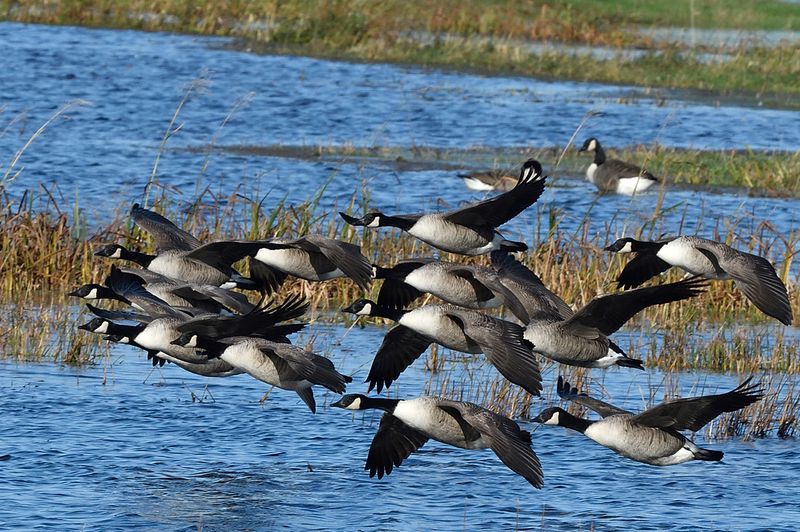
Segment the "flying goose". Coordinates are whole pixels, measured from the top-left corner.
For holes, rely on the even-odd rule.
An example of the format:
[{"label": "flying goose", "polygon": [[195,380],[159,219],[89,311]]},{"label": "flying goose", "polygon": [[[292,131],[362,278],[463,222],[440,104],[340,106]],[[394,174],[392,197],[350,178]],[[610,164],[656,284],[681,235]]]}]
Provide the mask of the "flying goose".
[{"label": "flying goose", "polygon": [[529,318],[557,316],[564,320],[571,317],[574,313],[570,306],[557,295],[545,287],[541,280],[537,275],[508,253],[504,251],[494,251],[490,254],[492,267],[495,271],[500,282],[510,291],[523,306]]},{"label": "flying goose", "polygon": [[351,225],[374,228],[387,226],[396,227],[440,250],[465,255],[481,255],[496,249],[505,249],[511,251],[523,251],[528,248],[524,243],[509,241],[502,237],[496,228],[506,223],[537,201],[544,189],[545,178],[542,174],[542,167],[537,161],[530,159],[524,163],[517,185],[511,190],[493,198],[449,212],[439,213],[388,216],[380,212],[371,212],[361,218],[356,218],[340,212],[343,219]]},{"label": "flying goose", "polygon": [[605,153],[598,140],[593,137],[586,140],[578,152],[594,152],[594,158],[586,172],[587,180],[594,184],[602,193],[612,192],[629,196],[643,192],[659,181],[654,175],[638,166],[616,159],[606,159]]},{"label": "flying goose", "polygon": [[373,266],[375,279],[384,279],[377,301],[378,305],[394,308],[404,308],[426,291],[449,303],[462,307],[474,309],[492,308],[504,305],[519,319],[524,323],[528,323],[528,313],[512,291],[503,284],[493,270],[482,266],[423,259],[404,260],[390,268]]},{"label": "flying goose", "polygon": [[386,335],[374,359],[366,381],[369,385],[369,391],[376,387],[379,393],[397,379],[402,372],[428,348],[432,342],[453,350],[468,353],[484,353],[491,364],[509,381],[520,386],[531,394],[538,395],[541,390],[541,377],[538,364],[529,344],[523,338],[523,328],[519,325],[474,311],[450,305],[428,305],[412,310],[393,309],[381,306],[366,299],[360,299],[341,311],[361,316],[374,316],[390,319],[398,323]]},{"label": "flying goose", "polygon": [[278,343],[263,339],[251,337],[232,337],[217,340],[188,331],[171,343],[186,348],[196,348],[202,350],[207,357],[213,358],[217,357],[235,368],[242,370],[258,380],[282,389],[295,391],[312,412],[316,413],[316,405],[312,385],[320,385],[338,394],[344,393],[347,383],[352,382],[352,378],[339,373],[329,359],[289,344]]},{"label": "flying goose", "polygon": [[694,278],[678,282],[597,297],[565,320],[555,313],[550,316],[543,315],[532,318],[525,330],[524,338],[534,345],[534,351],[563,364],[584,367],[597,367],[604,368],[613,365],[643,369],[641,360],[631,358],[608,337],[615,332],[637,313],[650,306],[688,299],[701,293],[705,285],[701,279]]},{"label": "flying goose", "polygon": [[509,469],[523,477],[535,488],[543,487],[543,474],[539,460],[532,447],[531,433],[523,430],[512,420],[472,403],[455,401],[431,396],[425,396],[407,400],[372,398],[358,394],[349,394],[330,406],[350,410],[379,409],[384,411],[379,427],[371,444],[364,469],[370,471],[370,477],[377,475],[379,479],[391,473],[394,467],[399,467],[406,458],[425,444],[430,439],[464,449],[491,449]]},{"label": "flying goose", "polygon": [[631,238],[620,238],[604,250],[619,253],[637,253],[636,257],[627,264],[617,279],[618,286],[625,288],[638,286],[650,278],[665,271],[674,265],[694,275],[698,275],[711,280],[733,280],[738,288],[758,309],[786,325],[792,324],[793,316],[786,288],[769,261],[760,256],[736,250],[723,243],[693,236],[681,236],[654,242],[642,241]]},{"label": "flying goose", "polygon": [[346,276],[355,281],[358,286],[364,290],[368,290],[372,275],[372,265],[361,253],[359,246],[345,242],[324,237],[320,235],[306,235],[296,239],[275,239],[251,241],[243,240],[227,242],[234,256],[250,256],[270,270],[274,288],[278,288],[289,274],[310,281],[323,281]]},{"label": "flying goose", "polygon": [[[204,285],[224,286],[228,288],[235,286],[252,289],[263,289],[257,283],[244,277],[233,269],[231,265],[245,256],[235,252],[238,248],[225,241],[214,242],[203,244],[192,235],[181,229],[164,217],[152,211],[142,208],[136,202],[130,211],[131,217],[140,228],[150,234],[154,241],[157,254],[150,259],[143,258],[148,256],[143,254],[122,256],[120,251],[120,258],[129,258],[150,270],[176,280]],[[120,247],[114,248],[107,247],[96,252],[105,256],[116,257]]]},{"label": "flying goose", "polygon": [[508,191],[514,188],[518,181],[518,177],[516,169],[507,169],[495,169],[470,173],[463,173],[458,175],[469,189],[479,191],[490,191],[495,190]]},{"label": "flying goose", "polygon": [[739,410],[763,398],[763,390],[757,385],[750,385],[750,377],[732,391],[722,394],[680,399],[663,403],[639,414],[635,414],[582,394],[559,377],[557,387],[559,396],[582,405],[598,413],[603,419],[593,421],[577,417],[558,407],[547,408],[533,420],[548,425],[559,425],[576,431],[621,455],[636,461],[658,466],[674,465],[692,460],[719,461],[723,459],[723,452],[701,448],[679,432],[685,430],[696,432],[720,414]]}]

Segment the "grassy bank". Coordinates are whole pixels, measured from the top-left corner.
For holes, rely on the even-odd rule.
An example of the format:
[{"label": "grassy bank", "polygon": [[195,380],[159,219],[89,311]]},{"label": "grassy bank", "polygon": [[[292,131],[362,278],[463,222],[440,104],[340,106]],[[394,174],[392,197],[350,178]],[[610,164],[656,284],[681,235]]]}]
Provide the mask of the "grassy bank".
[{"label": "grassy bank", "polygon": [[[607,148],[607,156],[641,164],[670,185],[701,187],[733,187],[747,189],[751,196],[786,197],[800,197],[800,152],[770,152],[746,150],[726,150],[716,151],[670,148],[659,146],[635,146],[621,149]],[[264,146],[233,145],[212,147],[216,151],[249,155],[305,159],[325,158],[335,160],[371,159],[384,161],[399,168],[436,169],[452,171],[453,175],[467,171],[493,169],[507,170],[516,178],[520,161],[532,157],[544,162],[546,171],[554,178],[565,176],[583,179],[585,170],[592,158],[577,152],[575,145],[564,152],[563,148],[544,148],[530,147],[443,149],[421,146],[413,148],[336,146],[325,145],[311,146],[268,145]],[[206,152],[207,146],[191,149]],[[558,169],[553,167],[560,158]]]},{"label": "grassy bank", "polygon": [[[800,6],[775,0],[760,2],[747,0],[695,2],[693,11],[689,0],[666,4],[652,0],[618,3],[577,0],[520,3],[483,0],[439,2],[435,9],[420,0],[379,2],[341,0],[318,3],[302,0],[254,2],[196,3],[183,0],[169,0],[155,4],[139,0],[113,1],[109,0],[49,2],[23,1],[0,1],[0,15],[8,20],[236,36],[249,40],[248,47],[270,52],[304,54],[335,58],[408,63],[460,69],[477,69],[487,72],[650,86],[702,89],[725,93],[744,91],[753,95],[778,94],[789,95],[775,100],[778,105],[797,105],[800,46],[772,48],[727,47],[723,50],[695,46],[694,51],[723,51],[731,56],[725,61],[708,63],[686,51],[689,44],[676,37],[673,42],[656,41],[634,30],[633,26],[679,26],[705,28],[771,29],[796,31],[800,29]],[[621,55],[600,60],[587,55],[561,51],[533,55],[525,43],[542,41],[605,46],[613,48],[635,47],[653,52],[635,59]],[[419,33],[434,37],[432,42],[413,38]]]}]

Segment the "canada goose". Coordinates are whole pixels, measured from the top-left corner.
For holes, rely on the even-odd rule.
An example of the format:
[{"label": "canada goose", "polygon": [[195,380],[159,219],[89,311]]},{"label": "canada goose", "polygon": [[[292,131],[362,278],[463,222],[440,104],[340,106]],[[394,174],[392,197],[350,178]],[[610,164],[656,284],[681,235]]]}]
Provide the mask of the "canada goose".
[{"label": "canada goose", "polygon": [[613,365],[643,369],[641,360],[631,358],[618,346],[608,338],[637,313],[650,306],[688,299],[701,293],[705,286],[702,280],[694,278],[673,283],[596,297],[566,320],[557,315],[534,317],[525,330],[524,338],[534,344],[534,351],[563,364],[585,367],[597,367],[604,368]]},{"label": "canada goose", "polygon": [[280,286],[287,274],[311,281],[323,281],[346,276],[354,280],[358,286],[364,290],[368,290],[372,275],[372,266],[356,245],[318,235],[306,235],[296,239],[274,239],[255,241],[238,240],[228,242],[236,256],[249,255],[272,271],[275,287]]},{"label": "canada goose", "polygon": [[[231,265],[245,256],[235,252],[236,248],[226,241],[213,242],[203,245],[193,236],[180,228],[164,217],[152,211],[140,207],[138,203],[131,208],[131,217],[138,226],[152,236],[156,247],[157,254],[145,264],[139,263],[150,270],[176,280],[200,284],[231,287],[231,283],[241,288],[262,289],[251,279],[247,279],[233,269]],[[115,257],[119,248],[106,255],[108,247],[98,250],[106,256]],[[136,259],[129,255],[123,258]]]},{"label": "canada goose", "polygon": [[487,360],[509,381],[522,387],[531,394],[538,395],[541,390],[541,377],[537,360],[531,351],[531,347],[523,338],[523,328],[519,325],[474,311],[448,305],[428,305],[409,311],[384,307],[365,299],[360,299],[341,311],[361,316],[374,316],[390,319],[398,323],[386,335],[375,357],[365,383],[369,381],[369,392],[376,386],[379,393],[386,388],[433,343],[461,352],[486,354]]},{"label": "canada goose", "polygon": [[451,304],[471,309],[494,308],[503,304],[519,319],[524,323],[528,323],[528,313],[512,291],[502,284],[493,270],[482,266],[438,261],[430,259],[414,259],[402,261],[390,268],[373,266],[375,279],[384,279],[377,301],[378,305],[394,308],[404,308],[426,291]]},{"label": "canada goose", "polygon": [[178,309],[173,309],[167,302],[143,288],[141,279],[133,275],[125,273],[112,266],[112,270],[105,280],[105,286],[94,283],[83,285],[66,295],[78,297],[91,301],[103,299],[115,300],[127,304],[152,316],[165,312],[178,313]]},{"label": "canada goose", "polygon": [[233,337],[216,340],[188,331],[172,341],[173,345],[202,350],[206,356],[219,358],[234,367],[242,370],[258,380],[282,389],[295,391],[312,412],[316,413],[316,404],[312,389],[312,385],[320,385],[336,393],[344,393],[347,383],[352,382],[352,378],[339,373],[329,359],[289,344],[278,343],[259,338],[245,337]]},{"label": "canada goose", "polygon": [[188,362],[164,352],[155,350],[148,350],[132,341],[129,336],[120,334],[112,334],[104,337],[105,340],[116,343],[121,343],[131,345],[147,351],[148,360],[152,362],[153,366],[163,366],[166,362],[170,362],[183,369],[191,373],[206,377],[222,378],[242,374],[244,371],[231,365],[220,359],[207,359],[196,362]]},{"label": "canada goose", "polygon": [[518,181],[518,175],[515,169],[505,168],[507,169],[495,169],[470,173],[463,173],[458,175],[469,189],[479,191],[489,191],[493,190],[508,191],[514,188]]},{"label": "canada goose", "polygon": [[631,238],[620,238],[605,250],[617,253],[637,253],[636,257],[627,264],[617,279],[619,287],[626,288],[638,286],[651,277],[667,270],[672,266],[677,266],[694,275],[698,275],[711,280],[725,280],[732,279],[745,296],[761,311],[787,325],[792,324],[793,316],[785,285],[777,275],[773,266],[764,257],[736,250],[720,242],[692,236],[681,236],[655,242],[641,241]]},{"label": "canada goose", "polygon": [[205,358],[197,353],[195,349],[178,346],[170,343],[186,332],[216,338],[253,335],[272,340],[285,341],[285,336],[303,328],[305,324],[281,324],[280,322],[302,316],[306,311],[308,304],[302,297],[290,297],[278,305],[267,307],[260,307],[249,314],[238,316],[201,315],[193,318],[166,307],[164,312],[147,323],[141,323],[137,325],[122,325],[103,318],[96,318],[78,328],[92,332],[128,337],[132,343],[150,351],[160,351],[190,363],[203,363]]},{"label": "canada goose", "polygon": [[374,228],[390,226],[399,228],[413,236],[441,250],[466,255],[481,255],[496,249],[505,249],[511,251],[523,251],[528,248],[524,243],[508,241],[495,229],[513,218],[537,201],[544,189],[545,178],[542,174],[542,167],[537,161],[530,159],[524,163],[517,184],[512,190],[490,199],[452,211],[443,213],[388,216],[379,212],[372,212],[358,219],[340,211],[343,220],[352,225]]},{"label": "canada goose", "polygon": [[563,398],[580,404],[598,413],[603,419],[593,421],[577,417],[558,407],[547,408],[533,420],[548,425],[559,425],[576,431],[621,455],[639,462],[660,466],[674,465],[692,460],[719,461],[723,459],[723,452],[701,448],[678,431],[686,430],[696,432],[720,414],[739,410],[763,398],[763,392],[758,385],[750,385],[750,377],[732,391],[722,394],[680,399],[663,403],[638,414],[634,414],[578,392],[559,376],[557,387],[559,395]]},{"label": "canada goose", "polygon": [[597,139],[592,137],[586,140],[578,152],[594,152],[594,158],[586,172],[587,180],[594,184],[602,193],[611,192],[630,196],[643,192],[659,181],[654,175],[638,166],[616,159],[606,159],[605,153]]},{"label": "canada goose", "polygon": [[491,263],[501,283],[514,294],[516,298],[523,306],[530,320],[535,318],[557,316],[564,320],[571,317],[574,313],[570,306],[557,295],[545,287],[540,278],[512,256],[504,251],[492,251],[491,256]]},{"label": "canada goose", "polygon": [[404,459],[424,445],[430,439],[464,449],[491,449],[509,469],[525,478],[535,488],[543,487],[543,474],[539,460],[532,447],[531,433],[523,430],[512,420],[472,403],[455,401],[429,396],[425,396],[407,400],[372,398],[358,394],[349,394],[330,406],[351,410],[378,409],[385,411],[370,447],[365,466],[372,478],[377,474],[379,479],[391,473],[394,467],[399,467]]}]

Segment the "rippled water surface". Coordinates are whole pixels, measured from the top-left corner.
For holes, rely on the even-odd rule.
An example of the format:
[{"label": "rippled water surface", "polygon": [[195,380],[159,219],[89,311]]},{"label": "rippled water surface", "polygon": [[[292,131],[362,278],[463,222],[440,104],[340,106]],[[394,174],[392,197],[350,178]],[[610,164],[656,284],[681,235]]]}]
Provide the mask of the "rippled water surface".
[{"label": "rippled water surface", "polygon": [[[117,346],[93,367],[75,369],[49,364],[0,362],[0,526],[4,528],[171,529],[460,529],[735,529],[794,530],[800,517],[797,504],[799,448],[794,440],[724,441],[707,444],[727,454],[723,464],[693,463],[662,469],[633,463],[558,427],[535,428],[534,445],[545,469],[546,487],[539,492],[507,470],[491,452],[467,452],[430,443],[382,482],[368,477],[362,466],[379,417],[328,409],[332,394],[318,392],[319,412],[312,416],[294,394],[275,389],[264,404],[258,404],[267,387],[245,376],[206,381],[169,366],[153,371],[136,350]],[[76,197],[88,222],[96,227],[141,195],[164,133],[189,84],[202,77],[183,106],[159,166],[159,178],[176,198],[190,199],[200,185],[224,194],[234,188],[270,203],[286,196],[290,202],[306,200],[328,181],[321,207],[342,206],[365,183],[373,205],[388,212],[441,208],[481,197],[463,187],[452,168],[402,166],[391,161],[310,159],[195,150],[210,145],[333,145],[454,148],[564,145],[589,110],[603,111],[583,129],[613,147],[656,142],[669,146],[797,150],[800,146],[798,112],[714,103],[664,91],[649,96],[640,89],[506,77],[495,78],[406,67],[336,62],[297,57],[259,56],[230,49],[228,40],[148,33],[0,24],[0,160],[7,161],[60,106],[76,98],[89,102],[52,123],[21,157],[23,172],[9,191],[14,196],[43,183],[70,202]],[[592,186],[574,176],[555,175],[537,206],[507,226],[510,236],[532,242],[547,238],[551,213],[566,233],[586,229],[598,243],[637,229],[650,219],[660,194],[597,197]],[[725,233],[731,226],[744,242],[767,219],[770,257],[783,257],[782,237],[800,225],[800,201],[668,188],[654,233]],[[351,391],[366,391],[361,382],[386,329],[372,327],[351,330],[315,324],[309,330],[342,371],[356,376]],[[657,372],[607,371],[603,383],[617,404],[639,410],[647,384],[661,382]],[[685,373],[679,377],[684,394],[734,387],[735,377]],[[421,394],[430,377],[419,360],[394,388],[401,397]],[[544,377],[549,386],[556,376],[552,369]]]}]

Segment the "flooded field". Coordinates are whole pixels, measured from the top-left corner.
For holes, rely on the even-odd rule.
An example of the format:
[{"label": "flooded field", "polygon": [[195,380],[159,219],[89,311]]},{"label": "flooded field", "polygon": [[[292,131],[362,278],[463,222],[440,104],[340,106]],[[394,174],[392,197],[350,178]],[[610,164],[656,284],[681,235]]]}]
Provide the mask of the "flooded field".
[{"label": "flooded field", "polygon": [[[206,188],[221,199],[235,191],[270,205],[306,201],[323,189],[318,208],[328,215],[368,195],[370,206],[391,212],[444,209],[483,197],[463,186],[458,171],[479,166],[476,161],[347,156],[349,147],[404,150],[523,150],[567,145],[578,126],[577,142],[595,135],[609,148],[656,144],[673,148],[797,151],[800,147],[799,112],[733,100],[713,100],[690,93],[509,77],[495,78],[425,69],[245,53],[227,39],[1,23],[2,65],[14,75],[0,77],[0,161],[7,161],[63,104],[81,101],[48,127],[19,158],[23,172],[4,189],[12,199],[48,188],[55,205],[75,210],[91,229],[103,227],[141,197],[158,155],[157,182],[171,199],[186,205]],[[0,498],[0,524],[9,528],[154,529],[411,529],[794,530],[800,515],[796,502],[799,447],[795,438],[715,439],[713,430],[696,434],[698,441],[725,452],[725,461],[657,468],[635,463],[560,427],[539,426],[521,418],[545,470],[545,488],[539,492],[511,472],[489,451],[476,454],[430,442],[384,480],[370,479],[362,466],[380,416],[330,409],[335,394],[318,392],[318,413],[312,416],[294,393],[276,389],[261,403],[269,387],[246,376],[206,380],[169,366],[154,370],[137,350],[117,345],[85,367],[68,367],[10,352],[0,364]],[[646,225],[646,235],[694,234],[732,236],[734,246],[746,248],[756,234],[758,251],[777,263],[787,260],[791,287],[799,284],[800,199],[749,197],[740,190],[667,187],[635,197],[599,196],[577,171],[561,172],[547,159],[552,179],[537,205],[505,227],[508,237],[538,244],[559,233],[565,241],[593,249]],[[658,371],[592,370],[590,392],[636,412],[670,396],[715,393],[735,387],[747,374]],[[309,339],[353,380],[348,392],[367,392],[362,381],[387,328],[370,325],[350,329],[323,316],[295,340],[301,346]],[[459,383],[465,399],[477,399],[496,372],[481,359],[452,358],[441,373],[431,373],[421,358],[390,391],[402,397],[447,391]],[[615,336],[623,347],[647,359],[663,344],[662,324],[633,325]],[[704,335],[723,329],[764,340],[766,350],[779,334],[777,325],[733,323],[698,325]],[[551,363],[544,371],[545,397],[532,401],[531,414],[554,404],[552,387],[560,369]],[[756,378],[783,383],[789,391],[797,376],[756,373]],[[779,338],[796,354],[798,334],[796,325]],[[171,135],[161,148],[170,121],[184,98]],[[333,147],[334,155],[312,155],[318,146]]]}]

